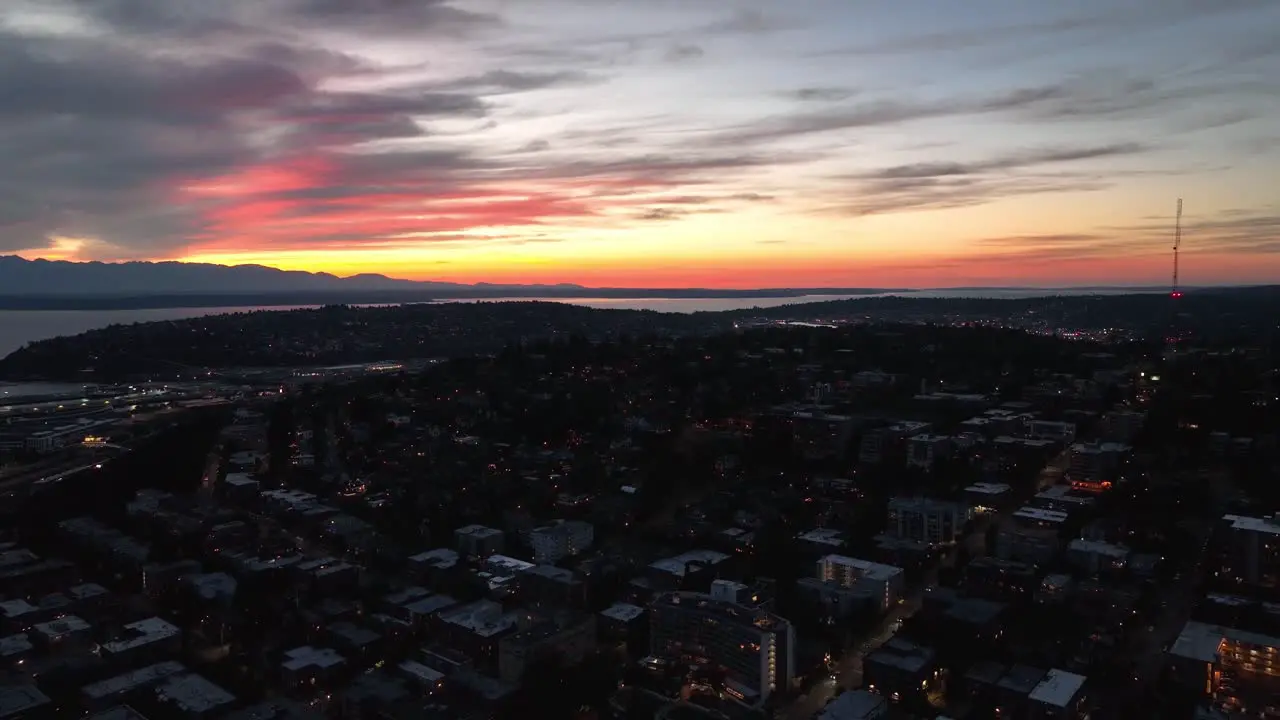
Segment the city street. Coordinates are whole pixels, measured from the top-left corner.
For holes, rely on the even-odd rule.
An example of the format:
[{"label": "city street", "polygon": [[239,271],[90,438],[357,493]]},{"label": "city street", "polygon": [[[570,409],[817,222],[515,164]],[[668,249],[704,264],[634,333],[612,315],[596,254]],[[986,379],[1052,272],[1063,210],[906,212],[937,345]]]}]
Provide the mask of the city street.
[{"label": "city street", "polygon": [[949,564],[953,555],[949,555],[938,567],[930,571],[917,589],[883,619],[871,636],[865,638],[841,660],[836,669],[836,680],[826,679],[814,685],[807,694],[779,712],[778,717],[784,720],[808,720],[830,700],[835,696],[837,687],[856,689],[862,686],[862,663],[865,656],[877,649],[895,635],[897,623],[913,616],[921,607],[925,591],[936,584],[939,568]]},{"label": "city street", "polygon": [[[897,624],[918,612],[928,588],[936,586],[939,572],[942,568],[954,565],[956,554],[951,551],[930,570],[918,586],[905,598],[903,603],[889,613],[873,633],[847,654],[837,666],[835,680],[826,679],[814,685],[808,693],[779,712],[778,717],[784,720],[809,720],[837,693],[836,688],[859,689],[862,685],[862,668],[863,658],[887,642],[896,632]],[[1037,480],[1037,492],[1059,482],[1069,461],[1069,452],[1063,451],[1049,461],[1039,474]],[[973,533],[962,539],[962,543],[983,539],[982,529],[992,523],[1000,522],[1002,514],[994,514]]]}]

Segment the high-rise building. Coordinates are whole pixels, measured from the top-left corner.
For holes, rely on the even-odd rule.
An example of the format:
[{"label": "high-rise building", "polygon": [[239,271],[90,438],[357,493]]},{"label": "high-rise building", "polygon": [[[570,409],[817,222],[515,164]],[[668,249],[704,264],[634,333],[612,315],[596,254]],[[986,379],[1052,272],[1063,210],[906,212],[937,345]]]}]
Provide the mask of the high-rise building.
[{"label": "high-rise building", "polygon": [[1190,687],[1199,688],[1211,705],[1223,710],[1253,717],[1280,717],[1280,653],[1280,638],[1192,621],[1187,623],[1182,632],[1168,652],[1169,658],[1184,682]]},{"label": "high-rise building", "polygon": [[659,595],[650,606],[651,654],[656,657],[707,663],[724,670],[726,692],[749,706],[764,702],[773,693],[787,689],[795,676],[795,644],[794,629],[787,620],[762,610],[715,599],[703,593],[672,592]]},{"label": "high-rise building", "polygon": [[455,530],[454,534],[457,551],[464,556],[484,558],[502,552],[504,548],[504,534],[501,530],[474,524]]},{"label": "high-rise building", "polygon": [[1280,513],[1262,517],[1252,517],[1228,514],[1223,517],[1225,535],[1223,566],[1222,570],[1228,578],[1234,578],[1240,583],[1262,587],[1280,588]]},{"label": "high-rise building", "polygon": [[1110,488],[1115,482],[1125,455],[1130,450],[1129,446],[1118,443],[1107,442],[1105,443],[1078,443],[1072,446],[1066,477],[1073,488],[1096,492],[1100,492]]},{"label": "high-rise building", "polygon": [[909,498],[897,497],[888,503],[886,535],[893,538],[933,546],[953,543],[961,533],[970,516],[970,509],[958,503],[934,500],[929,498]]},{"label": "high-rise building", "polygon": [[877,610],[884,611],[895,605],[902,596],[904,587],[903,570],[897,567],[839,555],[832,554],[821,558],[818,562],[816,579],[824,585],[828,585],[870,598]]},{"label": "high-rise building", "polygon": [[549,525],[533,529],[528,536],[533,550],[536,562],[540,564],[553,564],[561,559],[578,554],[590,548],[594,538],[594,528],[590,523],[574,520],[565,521],[561,520]]}]

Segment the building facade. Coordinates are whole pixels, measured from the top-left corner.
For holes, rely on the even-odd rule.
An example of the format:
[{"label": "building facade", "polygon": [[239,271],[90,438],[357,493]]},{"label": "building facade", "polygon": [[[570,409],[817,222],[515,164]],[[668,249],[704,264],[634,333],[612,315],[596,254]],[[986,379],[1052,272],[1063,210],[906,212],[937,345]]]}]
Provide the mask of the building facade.
[{"label": "building facade", "polygon": [[712,663],[725,671],[727,692],[748,705],[760,704],[773,693],[787,689],[795,677],[795,644],[794,629],[786,620],[765,611],[715,599],[703,593],[671,592],[658,596],[650,606],[651,655],[676,660]]}]

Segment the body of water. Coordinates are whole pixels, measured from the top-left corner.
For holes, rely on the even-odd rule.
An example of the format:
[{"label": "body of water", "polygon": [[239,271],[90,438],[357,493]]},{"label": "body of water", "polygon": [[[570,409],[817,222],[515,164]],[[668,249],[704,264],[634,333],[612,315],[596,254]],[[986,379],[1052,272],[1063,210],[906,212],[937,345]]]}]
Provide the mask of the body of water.
[{"label": "body of water", "polygon": [[[178,308],[161,309],[0,311],[0,358],[31,342],[61,336],[73,335],[113,325],[182,319],[227,313],[272,310],[315,309],[318,305],[285,306]],[[488,298],[480,300],[450,300],[445,302],[555,301],[603,309],[637,309],[683,313],[775,307],[783,305],[878,296],[874,295],[812,295],[797,297],[773,298],[650,298],[624,299],[596,298]],[[1134,291],[1117,289],[1095,290],[995,289],[918,290],[909,294],[913,297],[964,297],[1019,298],[1061,294],[1120,294]]]}]

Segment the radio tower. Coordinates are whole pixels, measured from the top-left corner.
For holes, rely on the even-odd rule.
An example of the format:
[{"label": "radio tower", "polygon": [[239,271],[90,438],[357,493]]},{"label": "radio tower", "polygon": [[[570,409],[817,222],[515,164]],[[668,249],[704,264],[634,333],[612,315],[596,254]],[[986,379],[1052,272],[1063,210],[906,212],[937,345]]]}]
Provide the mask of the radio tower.
[{"label": "radio tower", "polygon": [[1178,301],[1183,296],[1179,288],[1179,254],[1181,238],[1181,221],[1183,206],[1183,200],[1178,198],[1175,222],[1175,235],[1172,248],[1173,252],[1173,265],[1170,298],[1170,312],[1169,327],[1166,342],[1169,352],[1176,352],[1177,344],[1181,338],[1178,308]]},{"label": "radio tower", "polygon": [[1173,264],[1171,294],[1171,298],[1175,300],[1181,297],[1182,293],[1179,289],[1179,253],[1181,237],[1181,221],[1183,206],[1183,202],[1180,197],[1177,202],[1177,207],[1175,225],[1175,236],[1173,246]]}]

